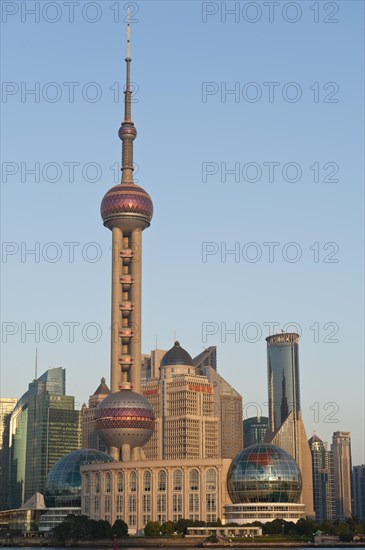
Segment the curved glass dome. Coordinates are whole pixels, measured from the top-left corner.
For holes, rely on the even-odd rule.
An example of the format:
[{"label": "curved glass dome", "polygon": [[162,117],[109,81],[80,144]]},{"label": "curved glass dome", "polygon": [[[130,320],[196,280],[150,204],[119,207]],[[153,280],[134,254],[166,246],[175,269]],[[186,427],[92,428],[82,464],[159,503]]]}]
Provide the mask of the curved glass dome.
[{"label": "curved glass dome", "polygon": [[47,477],[44,493],[46,507],[81,507],[81,481],[80,466],[84,464],[103,462],[113,462],[114,460],[111,456],[106,453],[97,450],[89,449],[80,449],[67,454],[58,460],[51,469]]},{"label": "curved glass dome", "polygon": [[299,503],[302,487],[301,473],[295,460],[284,450],[274,445],[266,444],[256,444],[245,449],[234,458],[227,475],[227,487],[230,498],[234,504],[252,502],[268,502]]}]

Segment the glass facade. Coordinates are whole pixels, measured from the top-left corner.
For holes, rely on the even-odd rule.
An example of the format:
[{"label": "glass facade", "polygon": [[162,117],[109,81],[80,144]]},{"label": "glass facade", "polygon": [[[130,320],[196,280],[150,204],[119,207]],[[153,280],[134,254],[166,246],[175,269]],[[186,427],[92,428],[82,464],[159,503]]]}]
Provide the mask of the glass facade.
[{"label": "glass facade", "polygon": [[298,334],[292,333],[282,333],[266,338],[267,344],[268,376],[270,430],[274,432],[278,430],[292,411],[295,419],[300,409],[299,367]]},{"label": "glass facade", "polygon": [[[89,449],[83,449],[71,452],[61,458],[53,467],[48,475],[44,492],[45,502],[46,507],[81,507],[81,481],[80,466],[83,464],[113,462],[115,460],[109,455],[100,451]],[[108,493],[108,486],[105,491]]]},{"label": "glass facade", "polygon": [[74,397],[65,395],[65,368],[55,368],[47,371],[36,380],[30,383],[28,390],[20,399],[14,409],[10,421],[9,448],[10,458],[10,508],[18,508],[36,492],[43,492],[47,474],[58,459],[70,451],[80,448],[81,444],[81,422],[80,411],[75,411],[75,402]]},{"label": "glass facade", "polygon": [[265,436],[268,426],[268,417],[257,417],[252,417],[248,418],[243,421],[243,438],[244,448],[250,447],[252,445],[258,444],[264,442]]},{"label": "glass facade", "polygon": [[229,496],[234,504],[252,502],[270,502],[295,503],[299,502],[302,486],[301,473],[295,460],[284,450],[273,445],[260,444],[252,446],[242,451],[232,462],[227,477],[227,485]]}]

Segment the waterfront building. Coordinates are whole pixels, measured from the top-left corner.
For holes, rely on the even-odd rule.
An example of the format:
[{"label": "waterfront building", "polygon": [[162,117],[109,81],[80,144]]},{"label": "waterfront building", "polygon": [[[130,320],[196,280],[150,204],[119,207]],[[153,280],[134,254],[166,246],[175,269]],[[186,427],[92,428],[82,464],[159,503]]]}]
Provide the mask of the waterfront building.
[{"label": "waterfront building", "polygon": [[50,469],[61,456],[75,449],[81,448],[81,434],[80,411],[75,410],[75,397],[65,395],[65,371],[62,367],[48,370],[37,379],[30,383],[28,390],[18,401],[11,415],[10,422],[9,446],[10,452],[10,508],[17,509],[37,492],[42,493],[47,475]]},{"label": "waterfront building", "polygon": [[263,443],[265,440],[266,433],[268,426],[268,417],[258,416],[254,417],[250,417],[244,420],[243,421],[243,448],[246,448],[256,444]]},{"label": "waterfront building", "polygon": [[313,435],[309,440],[309,444],[312,456],[313,480],[315,517],[317,521],[323,521],[327,520],[332,521],[336,519],[335,495],[334,478],[334,463],[332,451],[327,449],[327,443],[324,443],[317,435]]},{"label": "waterfront building", "polygon": [[338,431],[333,433],[331,449],[333,453],[334,461],[334,480],[335,490],[336,518],[343,519],[350,517],[352,514],[352,501],[351,478],[352,465],[351,454],[351,443],[350,432]]},{"label": "waterfront building", "polygon": [[268,522],[277,519],[295,522],[306,516],[306,507],[300,500],[302,492],[302,476],[297,463],[290,454],[277,446],[266,444],[258,444],[245,449],[233,460],[227,475],[227,487],[231,503],[227,503],[225,507],[225,522],[243,524],[255,521]]},{"label": "waterfront building", "polygon": [[105,378],[103,377],[100,384],[94,393],[94,394],[89,397],[88,405],[83,404],[81,411],[82,444],[80,445],[85,449],[94,449],[102,451],[106,451],[106,447],[103,441],[98,437],[95,426],[95,411],[97,406],[104,398],[110,394],[110,390],[106,384]]},{"label": "waterfront building", "polygon": [[354,507],[354,514],[359,520],[364,521],[365,519],[365,464],[353,467],[353,471]]},{"label": "waterfront building", "polygon": [[287,451],[296,461],[302,474],[303,482],[301,501],[306,507],[307,516],[314,517],[312,459],[303,421],[300,400],[299,367],[299,335],[295,333],[280,333],[266,338],[267,344],[267,361],[269,405],[269,426],[264,440],[278,446]]},{"label": "waterfront building", "polygon": [[9,504],[8,500],[9,498],[10,470],[9,451],[9,431],[11,414],[17,402],[17,398],[11,398],[1,397],[0,400],[0,510],[4,510],[8,508]]}]

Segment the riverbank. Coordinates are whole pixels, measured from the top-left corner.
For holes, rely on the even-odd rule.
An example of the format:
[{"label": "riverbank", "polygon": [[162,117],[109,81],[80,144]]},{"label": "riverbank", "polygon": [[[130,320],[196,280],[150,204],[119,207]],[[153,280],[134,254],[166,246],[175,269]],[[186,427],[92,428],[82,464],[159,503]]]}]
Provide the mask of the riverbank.
[{"label": "riverbank", "polygon": [[[142,548],[156,549],[163,548],[167,549],[182,548],[214,548],[218,550],[231,547],[240,548],[321,548],[353,548],[364,549],[364,542],[340,543],[342,542],[320,543],[316,543],[291,540],[283,541],[266,541],[264,537],[260,537],[253,541],[252,540],[246,541],[221,540],[217,543],[211,543],[205,542],[199,537],[195,538],[169,537],[160,538],[144,537],[129,537],[118,540],[118,546],[119,550],[125,549]],[[86,549],[113,548],[113,541],[109,540],[71,541],[63,545],[58,542],[51,539],[34,537],[35,538],[14,537],[14,538],[0,540],[0,547],[5,548],[46,548],[53,550],[60,548],[82,548]]]}]

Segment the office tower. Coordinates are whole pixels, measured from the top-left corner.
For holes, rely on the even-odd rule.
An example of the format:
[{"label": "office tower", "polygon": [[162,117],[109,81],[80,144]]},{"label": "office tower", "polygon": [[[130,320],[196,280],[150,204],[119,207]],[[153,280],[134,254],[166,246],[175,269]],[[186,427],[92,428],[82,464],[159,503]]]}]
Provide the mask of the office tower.
[{"label": "office tower", "polygon": [[180,342],[175,342],[174,346],[164,355],[160,365],[160,374],[159,378],[152,379],[143,384],[142,389],[144,394],[150,401],[155,412],[156,420],[154,433],[144,448],[147,459],[151,460],[164,459],[213,458],[219,456],[218,433],[218,417],[215,410],[214,401],[214,389],[207,377],[198,374],[192,358],[188,352],[180,346]]},{"label": "office tower", "polygon": [[73,450],[80,448],[81,442],[81,434],[80,411],[76,411],[74,397],[65,395],[65,369],[61,368],[48,369],[43,375],[29,384],[28,390],[18,401],[11,415],[10,424],[9,446],[10,450],[10,508],[18,508],[35,493],[43,491],[45,480],[50,469],[61,456]]},{"label": "office tower", "polygon": [[8,508],[9,486],[10,479],[9,462],[9,436],[10,416],[17,402],[17,398],[11,398],[1,397],[0,400],[0,510],[4,510]]},{"label": "office tower", "polygon": [[286,450],[296,461],[301,471],[303,482],[301,501],[306,507],[307,516],[314,517],[312,465],[312,459],[303,422],[300,404],[299,375],[299,357],[298,334],[292,333],[282,333],[266,337],[267,345],[268,389],[269,397],[269,424],[265,440]]},{"label": "office tower", "polygon": [[243,448],[246,448],[252,445],[258,444],[264,442],[266,433],[268,426],[268,417],[262,417],[258,416],[248,418],[243,421]]},{"label": "office tower", "polygon": [[142,381],[144,382],[150,379],[159,378],[159,370],[161,361],[163,357],[167,352],[167,350],[157,349],[151,350],[151,354],[142,354],[142,375],[141,373]]},{"label": "office tower", "polygon": [[100,384],[94,393],[94,394],[89,397],[88,405],[83,404],[81,411],[82,441],[82,449],[93,449],[101,451],[105,451],[106,447],[103,441],[98,437],[95,426],[95,411],[98,404],[111,393],[106,383],[105,378],[103,377]]},{"label": "office tower", "polygon": [[365,464],[353,467],[353,492],[354,500],[353,498],[354,506],[354,514],[359,520],[364,521],[365,519]]},{"label": "office tower", "polygon": [[333,453],[334,461],[334,477],[335,491],[336,513],[336,518],[344,519],[352,515],[352,510],[351,471],[352,470],[351,459],[351,445],[350,432],[337,431],[333,433],[332,444],[331,449]]},{"label": "office tower", "polygon": [[211,346],[198,355],[193,360],[199,374],[206,376],[213,387],[213,392],[215,408],[215,414],[219,419],[219,433],[218,437],[219,455],[222,458],[233,458],[242,450],[243,446],[242,417],[242,397],[217,371],[217,352],[215,346]]},{"label": "office tower", "polygon": [[324,443],[317,435],[313,435],[309,440],[309,444],[312,456],[313,480],[314,502],[315,516],[317,521],[332,520],[336,518],[335,496],[334,479],[334,464],[332,451],[327,450],[327,443]]},{"label": "office tower", "polygon": [[95,415],[97,432],[107,446],[110,454],[117,460],[143,459],[141,448],[152,434],[154,426],[154,412],[149,402],[141,393],[141,321],[142,231],[150,226],[153,213],[153,206],[150,195],[133,182],[133,142],[137,134],[131,115],[130,54],[130,24],[128,20],[127,35],[126,78],[124,119],[119,130],[119,136],[122,141],[122,174],[121,183],[110,189],[104,196],[101,206],[101,213],[104,225],[112,231],[112,282],[111,305],[111,394],[97,407]]}]

